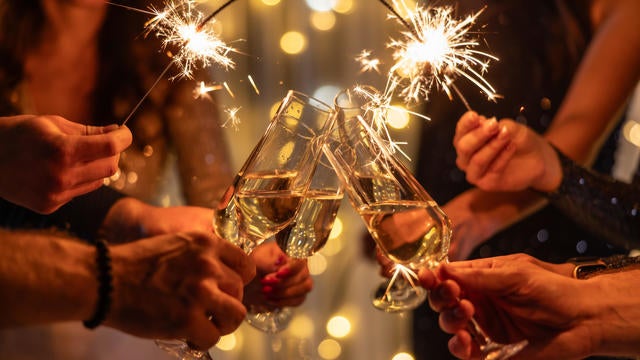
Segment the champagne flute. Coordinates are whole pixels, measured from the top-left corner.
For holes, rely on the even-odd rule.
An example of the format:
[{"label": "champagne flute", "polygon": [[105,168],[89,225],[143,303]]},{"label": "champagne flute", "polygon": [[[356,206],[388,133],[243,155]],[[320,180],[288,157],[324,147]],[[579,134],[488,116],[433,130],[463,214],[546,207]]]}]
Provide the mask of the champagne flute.
[{"label": "champagne flute", "polygon": [[289,257],[297,259],[302,259],[310,257],[324,247],[330,234],[342,200],[344,192],[343,186],[325,155],[321,155],[320,161],[317,165],[310,184],[296,217],[287,227],[274,235],[276,242]]},{"label": "champagne flute", "polygon": [[[320,148],[335,120],[335,112],[330,106],[304,94],[294,91],[289,91],[282,101],[275,115],[271,120],[265,132],[248,157],[229,188],[225,192],[215,211],[213,222],[214,231],[218,236],[239,246],[247,253],[288,225],[296,215],[304,194],[309,185],[321,152]],[[246,321],[255,327],[266,332],[274,333],[283,329],[290,322],[291,310],[287,308],[265,310],[261,309],[249,308]],[[155,340],[158,346],[181,360],[212,360],[208,352],[193,349],[182,339],[175,340]]]},{"label": "champagne flute", "polygon": [[[295,91],[289,91],[264,134],[248,158],[218,205],[214,218],[214,229],[217,235],[241,247],[248,254],[258,245],[282,231],[294,220],[309,186],[321,153],[321,148],[335,119],[335,111],[328,105],[314,98]],[[266,332],[273,333],[280,331],[288,324],[291,314],[291,309],[269,308],[260,305],[260,309],[252,307],[248,308],[247,322],[257,328]]]},{"label": "champagne flute", "polygon": [[[371,106],[369,94],[373,93],[371,88],[364,92],[358,88],[341,91],[335,98],[338,115],[337,123],[323,150],[343,182],[351,203],[360,215],[379,248],[395,265],[395,272],[382,294],[374,299],[374,306],[388,312],[402,311],[414,308],[425,299],[426,291],[415,284],[415,271],[422,267],[434,268],[447,260],[447,254],[452,231],[450,221],[447,216],[406,167],[395,158],[387,145],[372,128],[371,122],[384,115],[377,109]],[[507,359],[521,350],[528,343],[501,344],[493,342],[472,318],[469,329],[478,343],[484,359]]]}]

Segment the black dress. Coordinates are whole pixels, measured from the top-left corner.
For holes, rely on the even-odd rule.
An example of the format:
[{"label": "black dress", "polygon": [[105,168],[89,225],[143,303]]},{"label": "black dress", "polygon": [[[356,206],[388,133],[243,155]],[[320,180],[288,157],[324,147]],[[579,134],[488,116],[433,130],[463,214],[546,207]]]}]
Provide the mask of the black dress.
[{"label": "black dress", "polygon": [[[486,78],[504,98],[491,103],[475,88],[461,79],[456,83],[473,109],[482,115],[513,118],[541,133],[548,127],[563,99],[591,36],[586,2],[543,0],[533,1],[521,0],[469,1],[462,0],[457,3],[458,14],[462,16],[479,10],[486,5],[486,11],[476,20],[480,24],[487,24],[482,35],[487,43],[487,52],[497,56],[501,61],[492,63]],[[580,256],[606,256],[621,252],[602,238],[592,234],[552,205],[547,207],[496,235],[476,249],[471,257],[484,257],[523,252],[550,262],[562,262],[571,257]],[[443,204],[472,186],[465,181],[464,173],[455,166],[456,155],[452,142],[457,120],[466,110],[462,102],[456,99],[451,101],[443,94],[434,91],[425,106],[424,113],[432,118],[423,128],[420,151],[415,175],[438,204]],[[413,332],[416,359],[453,359],[446,347],[450,336],[439,329],[436,316],[426,304],[414,311]],[[600,171],[608,173],[612,164],[614,137],[605,145],[595,166]]]}]

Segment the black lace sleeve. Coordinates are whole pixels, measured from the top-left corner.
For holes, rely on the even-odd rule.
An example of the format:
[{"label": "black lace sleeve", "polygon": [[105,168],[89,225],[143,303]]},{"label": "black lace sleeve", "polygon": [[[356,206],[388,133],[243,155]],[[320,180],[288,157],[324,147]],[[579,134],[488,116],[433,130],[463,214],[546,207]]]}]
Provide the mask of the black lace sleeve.
[{"label": "black lace sleeve", "polygon": [[560,187],[554,192],[546,194],[552,205],[564,212],[569,217],[589,231],[601,237],[615,246],[627,249],[640,248],[640,184],[630,184],[618,181],[609,176],[595,173],[578,165],[559,151],[557,151],[562,166],[563,178]]}]

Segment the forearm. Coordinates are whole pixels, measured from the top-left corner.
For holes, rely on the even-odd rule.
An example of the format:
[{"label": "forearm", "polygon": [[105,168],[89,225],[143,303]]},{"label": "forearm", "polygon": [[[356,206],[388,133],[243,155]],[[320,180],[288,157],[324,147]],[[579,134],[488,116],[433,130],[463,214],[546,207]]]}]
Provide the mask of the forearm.
[{"label": "forearm", "polygon": [[97,299],[97,288],[95,262],[95,249],[91,246],[71,239],[67,239],[43,232],[18,230],[14,231],[0,230],[0,284],[3,294],[0,298],[0,328],[66,321],[79,321],[88,319],[91,315]]},{"label": "forearm", "polygon": [[473,226],[473,235],[479,237],[479,242],[484,241],[513,224],[528,216],[542,207],[546,203],[541,197],[530,192],[501,193],[497,192],[486,192],[477,188],[473,188],[457,196],[445,205],[445,210],[450,216],[455,228],[459,226]]},{"label": "forearm", "polygon": [[547,194],[552,205],[559,209],[579,224],[602,237],[615,246],[627,249],[640,248],[640,220],[638,214],[640,210],[637,206],[640,202],[640,189],[638,185],[622,183],[608,176],[595,173],[579,166],[562,154],[558,153],[562,170],[562,180],[559,187],[553,192]]},{"label": "forearm", "polygon": [[603,296],[590,296],[585,299],[590,302],[587,312],[588,316],[585,325],[590,327],[597,335],[592,355],[636,356],[640,355],[640,307],[638,303],[640,296],[640,288],[634,286],[640,279],[640,269],[637,269],[622,271],[597,276],[584,282],[591,282],[591,295],[598,294]]}]

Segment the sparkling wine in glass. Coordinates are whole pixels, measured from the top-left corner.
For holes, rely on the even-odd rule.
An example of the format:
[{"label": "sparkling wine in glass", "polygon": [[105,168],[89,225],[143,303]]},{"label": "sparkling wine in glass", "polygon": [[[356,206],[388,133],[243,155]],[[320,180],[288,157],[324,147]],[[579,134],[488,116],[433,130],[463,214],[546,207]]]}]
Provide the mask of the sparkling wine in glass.
[{"label": "sparkling wine in glass", "polygon": [[[369,232],[384,255],[395,263],[395,271],[389,282],[376,295],[373,302],[378,309],[391,312],[413,309],[426,299],[426,291],[417,285],[415,271],[423,267],[433,269],[446,260],[452,231],[449,218],[404,165],[395,158],[390,148],[373,129],[372,123],[384,115],[370,105],[371,97],[365,94],[374,93],[372,89],[353,88],[343,91],[336,96],[335,103],[338,111],[337,122],[323,150],[343,182],[351,203],[364,221]],[[526,341],[512,344],[501,344],[493,342],[478,325],[473,318],[468,327],[475,340],[479,343],[483,359],[506,359],[516,354],[526,345]]]},{"label": "sparkling wine in glass", "polygon": [[329,237],[343,197],[344,191],[341,183],[326,156],[321,155],[309,187],[304,195],[302,203],[294,220],[289,223],[286,227],[274,235],[275,240],[279,246],[289,257],[299,259],[308,258],[320,250],[326,243]]},{"label": "sparkling wine in glass", "polygon": [[[247,253],[266,240],[276,236],[280,232],[286,230],[294,220],[304,201],[321,153],[321,148],[335,120],[335,111],[329,106],[314,98],[291,90],[284,99],[267,129],[245,162],[232,184],[227,190],[217,208],[213,219],[214,229],[217,235],[239,246]],[[266,309],[261,307],[248,309],[247,322],[266,332],[275,333],[287,326],[291,316],[291,310],[287,308]]]}]

